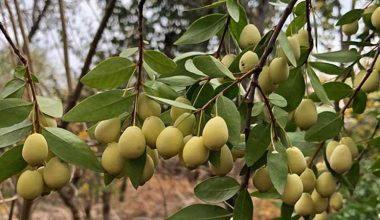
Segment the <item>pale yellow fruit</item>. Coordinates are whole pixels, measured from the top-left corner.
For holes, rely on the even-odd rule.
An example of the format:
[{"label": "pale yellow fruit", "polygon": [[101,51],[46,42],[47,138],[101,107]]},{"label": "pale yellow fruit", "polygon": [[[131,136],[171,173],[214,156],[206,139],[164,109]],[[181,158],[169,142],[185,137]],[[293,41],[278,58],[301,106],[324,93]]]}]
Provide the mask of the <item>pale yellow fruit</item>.
[{"label": "pale yellow fruit", "polygon": [[[380,75],[378,71],[374,70],[375,71],[372,71],[370,75],[362,86],[361,88],[363,91],[368,93],[373,92],[379,90]],[[361,70],[355,77],[354,82],[354,86],[355,88],[359,87],[359,86],[361,82],[364,78],[366,74],[366,72],[365,70]]]},{"label": "pale yellow fruit", "polygon": [[352,157],[353,159],[357,157],[359,153],[358,150],[357,145],[352,138],[348,137],[342,137],[339,143],[342,144],[346,145],[350,150],[352,155]]},{"label": "pale yellow fruit", "polygon": [[343,33],[349,36],[355,34],[358,30],[358,21],[354,21],[354,22],[342,25],[342,29]]},{"label": "pale yellow fruit", "polygon": [[309,128],[317,122],[317,117],[318,119],[316,107],[314,103],[311,99],[303,99],[299,105],[296,109],[294,115],[294,119],[297,126],[304,130],[308,129]]},{"label": "pale yellow fruit", "polygon": [[190,135],[186,135],[188,136],[185,136],[183,140],[184,144],[185,144],[194,136]]},{"label": "pale yellow fruit", "polygon": [[145,151],[146,146],[146,142],[145,137],[141,130],[141,129],[136,126],[130,126],[124,131],[120,137],[118,145],[119,145],[119,149],[121,154],[124,158],[131,159],[135,159],[141,156]]},{"label": "pale yellow fruit", "polygon": [[39,171],[35,170],[25,170],[20,176],[17,182],[16,190],[18,195],[25,199],[30,200],[32,200],[40,196],[44,189],[44,184],[42,176]]},{"label": "pale yellow fruit", "polygon": [[326,146],[326,156],[328,160],[329,162],[330,160],[330,158],[332,153],[339,144],[337,141],[332,140],[332,141],[329,142]]},{"label": "pale yellow fruit", "polygon": [[191,135],[194,129],[194,127],[196,123],[196,119],[194,114],[188,113],[183,113],[182,115],[178,117],[173,126],[177,128],[182,132],[183,136]]},{"label": "pale yellow fruit", "polygon": [[312,169],[308,168],[306,168],[302,173],[300,176],[301,180],[302,180],[304,192],[309,192],[313,191],[314,187],[315,187],[316,179],[315,175]]},{"label": "pale yellow fruit", "polygon": [[277,57],[272,60],[269,66],[269,77],[272,83],[274,84],[278,84],[285,81],[288,78],[289,74],[289,68],[287,62],[287,60],[282,57]]},{"label": "pale yellow fruit", "polygon": [[315,213],[321,213],[325,211],[327,209],[329,201],[328,198],[324,198],[315,190],[314,190],[311,196],[312,200],[313,200],[314,208]]},{"label": "pale yellow fruit", "polygon": [[221,62],[225,67],[229,68],[232,63],[236,57],[236,55],[232,54],[228,54],[226,55],[222,58]]},{"label": "pale yellow fruit", "polygon": [[[44,183],[43,192],[42,191],[41,196],[43,196],[47,195],[51,193],[51,189]],[[43,165],[41,168],[40,166],[37,170],[42,176],[43,177],[44,168],[45,168]]]},{"label": "pale yellow fruit", "polygon": [[111,118],[113,119],[104,120],[98,123],[95,129],[94,134],[95,138],[100,142],[106,144],[114,142],[116,142],[119,137],[121,129],[121,120],[118,118]]},{"label": "pale yellow fruit", "polygon": [[[172,121],[172,122],[176,121],[178,117],[182,115],[184,113],[190,112],[190,110],[181,108],[174,106],[172,106],[170,110],[170,114]],[[190,101],[187,98],[183,97],[179,97],[174,100],[177,102],[183,103],[188,105],[192,105]]]},{"label": "pale yellow fruit", "polygon": [[147,155],[149,155],[153,161],[154,165],[154,167],[158,167],[157,166],[159,162],[159,155],[157,149],[152,149],[149,147],[146,148]]},{"label": "pale yellow fruit", "polygon": [[183,146],[183,135],[181,131],[179,129],[172,126],[169,126],[162,131],[157,138],[156,145],[159,155],[163,157],[164,159],[168,159],[178,154],[182,148]]},{"label": "pale yellow fruit", "polygon": [[252,177],[252,182],[256,189],[260,192],[266,192],[272,188],[273,186],[273,185],[270,178],[268,170],[266,166],[265,166],[256,170],[253,176]]},{"label": "pale yellow fruit", "polygon": [[377,7],[372,14],[371,18],[371,22],[372,24],[376,29],[380,29],[380,7]]},{"label": "pale yellow fruit", "polygon": [[323,197],[328,197],[332,195],[335,191],[337,186],[336,181],[332,174],[329,172],[324,172],[318,176],[316,183],[316,187],[315,187],[318,193]]},{"label": "pale yellow fruit", "polygon": [[204,146],[211,150],[217,151],[221,149],[221,147],[227,143],[229,134],[227,125],[225,121],[222,117],[218,116],[216,116],[208,121],[205,125],[202,134],[203,139],[204,143]]},{"label": "pale yellow fruit", "polygon": [[330,159],[330,167],[336,172],[341,174],[349,170],[351,170],[350,169],[352,165],[352,155],[350,149],[345,145],[341,144],[337,146],[332,153]]},{"label": "pale yellow fruit", "polygon": [[317,170],[319,174],[324,173],[322,172],[328,171],[326,164],[323,162],[318,162],[316,165]]},{"label": "pale yellow fruit", "polygon": [[47,163],[43,171],[43,178],[44,182],[49,188],[54,189],[59,189],[63,187],[65,185],[70,182],[71,174],[71,170],[68,164],[62,161],[57,157],[54,157]]},{"label": "pale yellow fruit", "polygon": [[341,193],[340,192],[336,192],[330,197],[329,204],[330,208],[336,211],[339,211],[343,206],[343,197]]},{"label": "pale yellow fruit", "polygon": [[219,162],[216,167],[214,165],[210,163],[211,171],[212,171],[214,175],[220,176],[224,176],[230,172],[232,170],[233,166],[233,157],[231,152],[227,145],[224,145],[220,150],[220,158]]},{"label": "pale yellow fruit", "polygon": [[239,63],[239,70],[243,73],[245,73],[252,69],[259,63],[259,59],[256,53],[255,53],[251,51],[246,51],[241,57]]},{"label": "pale yellow fruit", "polygon": [[144,94],[140,94],[138,98],[137,107],[137,113],[139,117],[143,120],[150,116],[159,116],[161,112],[161,108],[160,104],[150,98]]},{"label": "pale yellow fruit", "polygon": [[325,212],[321,212],[323,213],[317,214],[315,215],[313,219],[314,220],[328,220],[328,214]]},{"label": "pale yellow fruit", "polygon": [[294,205],[298,200],[301,196],[303,192],[303,186],[302,182],[300,178],[297,174],[288,174],[287,176],[287,180],[285,186],[284,191],[282,195],[282,201],[287,204],[290,205]]},{"label": "pale yellow fruit", "polygon": [[202,164],[206,162],[208,158],[209,154],[209,150],[204,146],[204,142],[202,137],[201,137],[193,136],[195,137],[191,137],[185,145],[182,154],[183,160],[186,166],[192,168]]},{"label": "pale yellow fruit", "polygon": [[150,116],[145,119],[142,127],[141,130],[145,137],[146,141],[146,143],[149,147],[154,148],[156,147],[156,142],[158,135],[163,131],[161,130],[165,129],[165,125],[159,117],[155,116]]},{"label": "pale yellow fruit", "polygon": [[295,58],[297,61],[300,57],[301,53],[300,47],[300,44],[296,35],[292,36],[291,36],[287,38],[290,45]]},{"label": "pale yellow fruit", "polygon": [[261,37],[261,35],[259,31],[256,26],[252,24],[249,24],[245,26],[241,32],[239,39],[239,46],[243,49],[244,49],[251,46],[256,46],[259,41],[260,41]]},{"label": "pale yellow fruit", "polygon": [[258,83],[265,94],[267,95],[271,93],[275,90],[276,90],[277,86],[277,85],[272,82],[269,76],[269,68],[268,66],[264,66],[258,78]]},{"label": "pale yellow fruit", "polygon": [[143,173],[140,180],[140,185],[142,185],[151,179],[154,173],[154,168],[155,168],[153,159],[148,155],[146,157],[145,167],[144,165]]},{"label": "pale yellow fruit", "polygon": [[46,140],[41,134],[35,133],[30,135],[26,138],[26,139],[23,146],[22,152],[22,156],[25,161],[30,165],[33,166],[43,164],[43,162],[47,159],[48,153],[48,145]]},{"label": "pale yellow fruit", "polygon": [[309,193],[302,193],[301,197],[299,199],[295,204],[294,209],[295,213],[296,213],[301,216],[307,216],[313,213],[314,211],[313,205],[313,201]]},{"label": "pale yellow fruit", "polygon": [[295,173],[299,175],[305,170],[307,165],[303,153],[296,147],[291,147],[286,149],[288,167],[290,172],[293,173]]},{"label": "pale yellow fruit", "polygon": [[116,143],[110,143],[103,152],[101,160],[102,167],[110,174],[116,176],[118,176],[123,170],[125,162],[125,160],[121,154],[120,152],[119,145]]},{"label": "pale yellow fruit", "polygon": [[298,31],[297,38],[299,42],[300,46],[307,47],[309,47],[308,36],[308,31],[304,29],[302,29]]},{"label": "pale yellow fruit", "polygon": [[379,56],[376,60],[374,67],[374,69],[378,72],[380,72],[380,58]]}]

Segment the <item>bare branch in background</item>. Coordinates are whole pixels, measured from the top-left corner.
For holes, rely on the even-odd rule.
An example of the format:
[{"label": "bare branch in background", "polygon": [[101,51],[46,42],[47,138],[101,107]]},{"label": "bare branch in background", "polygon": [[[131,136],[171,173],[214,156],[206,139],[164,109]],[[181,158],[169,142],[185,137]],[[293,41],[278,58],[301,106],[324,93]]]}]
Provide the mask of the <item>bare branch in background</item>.
[{"label": "bare branch in background", "polygon": [[51,3],[51,0],[46,0],[43,8],[38,16],[32,25],[32,26],[29,32],[28,37],[29,41],[31,42],[33,37],[36,33],[39,28],[40,24],[40,23],[42,19],[45,15]]},{"label": "bare branch in background", "polygon": [[20,44],[17,33],[18,33],[16,25],[15,17],[11,8],[8,2],[8,0],[4,0],[4,3],[7,9],[9,15],[9,19],[10,19],[13,31],[14,37],[14,38],[16,42],[17,47],[20,47]]}]

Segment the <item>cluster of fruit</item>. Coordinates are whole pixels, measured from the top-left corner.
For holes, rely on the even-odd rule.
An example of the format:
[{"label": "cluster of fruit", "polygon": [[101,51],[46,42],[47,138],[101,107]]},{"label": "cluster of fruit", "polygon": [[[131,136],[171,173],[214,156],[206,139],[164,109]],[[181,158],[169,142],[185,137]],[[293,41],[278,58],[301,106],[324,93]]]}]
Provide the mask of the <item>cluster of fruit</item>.
[{"label": "cluster of fruit", "polygon": [[71,176],[71,170],[68,164],[57,157],[55,157],[53,153],[49,151],[47,141],[41,134],[33,133],[26,138],[22,150],[22,156],[29,166],[22,173],[19,177],[17,183],[17,191],[18,195],[27,200],[32,200],[42,195],[47,195],[53,190],[58,190],[68,183],[69,183]]}]

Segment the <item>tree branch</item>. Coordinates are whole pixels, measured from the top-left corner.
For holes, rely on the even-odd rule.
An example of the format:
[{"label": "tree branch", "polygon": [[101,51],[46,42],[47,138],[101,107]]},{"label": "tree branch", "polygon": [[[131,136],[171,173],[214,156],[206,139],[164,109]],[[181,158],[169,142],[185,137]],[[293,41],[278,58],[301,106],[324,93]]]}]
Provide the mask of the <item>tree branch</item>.
[{"label": "tree branch", "polygon": [[31,42],[33,37],[36,33],[39,28],[40,24],[40,23],[42,19],[45,15],[51,3],[51,0],[46,0],[43,8],[37,18],[32,25],[32,26],[29,32],[28,36],[29,42]]},{"label": "tree branch", "polygon": [[308,36],[308,43],[309,45],[307,53],[307,57],[304,62],[305,63],[306,63],[308,59],[307,59],[310,55],[311,51],[312,52],[314,44],[313,41],[313,39],[311,31],[312,31],[310,19],[311,4],[311,0],[306,0],[306,20]]},{"label": "tree branch", "polygon": [[226,22],[221,38],[219,43],[218,48],[214,55],[216,59],[217,58],[219,58],[220,57],[221,49],[223,45],[225,36],[228,30],[228,28],[230,21],[231,17],[229,16],[228,15]]},{"label": "tree branch", "polygon": [[7,9],[9,15],[9,19],[10,19],[13,31],[14,36],[16,43],[17,47],[21,46],[20,45],[17,33],[17,30],[16,23],[14,19],[15,18],[11,8],[8,2],[8,0],[4,0],[5,5]]}]

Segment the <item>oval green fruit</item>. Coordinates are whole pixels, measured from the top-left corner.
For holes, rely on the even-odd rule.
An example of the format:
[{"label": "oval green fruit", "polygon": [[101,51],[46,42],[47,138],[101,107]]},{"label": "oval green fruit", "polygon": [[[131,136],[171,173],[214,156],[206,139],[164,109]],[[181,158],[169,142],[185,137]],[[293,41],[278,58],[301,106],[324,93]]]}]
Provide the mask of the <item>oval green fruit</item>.
[{"label": "oval green fruit", "polygon": [[278,86],[272,82],[269,76],[269,68],[268,66],[264,66],[259,76],[258,81],[258,85],[259,83],[261,90],[262,88],[263,93],[267,95],[273,92]]},{"label": "oval green fruit", "polygon": [[69,183],[71,176],[71,170],[68,164],[62,161],[57,157],[54,157],[47,163],[43,171],[43,179],[45,183],[49,188],[54,189],[59,189],[61,188],[68,183]]},{"label": "oval green fruit", "polygon": [[318,193],[323,197],[328,197],[332,195],[335,191],[337,186],[336,181],[333,175],[329,172],[322,172],[317,179],[316,183],[316,187],[315,187]]},{"label": "oval green fruit", "polygon": [[23,158],[29,165],[34,166],[43,164],[43,162],[47,159],[48,153],[48,145],[46,139],[41,134],[35,133],[30,135],[26,138],[26,139],[23,146],[22,152],[22,156]]},{"label": "oval green fruit", "polygon": [[274,84],[278,84],[282,82],[286,81],[289,75],[289,68],[287,62],[287,60],[282,57],[277,57],[272,60],[269,66],[269,75],[270,81]]},{"label": "oval green fruit", "polygon": [[[364,83],[361,88],[363,91],[368,93],[373,92],[379,90],[379,86],[380,78],[379,72],[375,70],[373,70],[367,79]],[[354,82],[354,86],[355,88],[359,87],[359,86],[361,82],[364,78],[366,74],[366,72],[365,70],[361,70],[355,77]]]},{"label": "oval green fruit", "polygon": [[332,195],[331,196],[329,200],[329,204],[330,208],[336,211],[339,211],[343,206],[343,197],[341,193],[340,192],[336,192]]},{"label": "oval green fruit", "polygon": [[300,57],[301,53],[300,46],[300,44],[296,35],[291,36],[287,37],[288,41],[290,45],[295,58],[297,61]]},{"label": "oval green fruit", "polygon": [[[177,120],[178,116],[179,118],[182,114],[190,112],[190,110],[181,108],[174,106],[172,106],[170,110],[170,115],[173,123],[174,122]],[[179,97],[174,100],[177,102],[183,103],[191,106],[192,105],[190,101],[187,98],[183,97]]]},{"label": "oval green fruit", "polygon": [[373,26],[377,29],[380,29],[380,7],[377,7],[373,12],[371,18],[371,22]]},{"label": "oval green fruit", "polygon": [[297,38],[299,42],[300,46],[301,46],[308,48],[309,46],[309,44],[308,39],[309,41],[308,35],[308,31],[304,29],[300,29],[302,30],[299,30],[297,34]]},{"label": "oval green fruit", "polygon": [[121,129],[121,120],[118,118],[111,118],[113,119],[104,120],[98,123],[95,129],[94,134],[96,140],[102,143],[106,144],[114,142],[116,142],[119,137]]},{"label": "oval green fruit", "polygon": [[288,174],[287,176],[287,180],[285,186],[284,191],[282,195],[282,201],[287,204],[290,205],[294,205],[298,200],[301,196],[303,192],[303,186],[302,182],[300,178],[297,174]]},{"label": "oval green fruit", "polygon": [[314,173],[312,169],[308,168],[306,168],[302,173],[300,176],[301,180],[303,184],[304,193],[305,192],[312,192],[315,186],[316,180],[315,174]]},{"label": "oval green fruit", "polygon": [[138,98],[137,107],[137,113],[140,119],[145,120],[147,117],[152,116],[159,116],[161,112],[161,107],[159,103],[153,100],[144,94],[140,94]]},{"label": "oval green fruit", "polygon": [[241,57],[239,61],[239,70],[243,73],[245,73],[252,69],[259,63],[259,59],[256,53],[255,53],[251,51],[246,51]]},{"label": "oval green fruit", "polygon": [[168,126],[170,127],[167,127],[161,132],[157,138],[156,145],[159,155],[166,159],[173,157],[179,153],[183,146],[183,135],[181,131],[177,128],[172,126]]},{"label": "oval green fruit", "polygon": [[18,195],[27,200],[32,200],[36,198],[41,195],[44,189],[44,184],[42,176],[39,171],[35,170],[25,170],[19,177],[17,183],[16,190]]},{"label": "oval green fruit", "polygon": [[359,155],[359,151],[358,150],[357,145],[354,140],[350,137],[342,137],[339,143],[342,144],[346,145],[350,150],[351,152],[353,160],[355,158]]},{"label": "oval green fruit", "polygon": [[301,216],[306,216],[310,215],[314,212],[313,201],[309,193],[302,193],[301,197],[299,199],[295,204],[294,209],[295,213],[296,213]]},{"label": "oval green fruit", "polygon": [[119,145],[116,143],[110,143],[103,152],[101,160],[102,167],[110,174],[114,176],[118,176],[123,170],[125,162],[125,160],[121,154],[120,152]]},{"label": "oval green fruit", "polygon": [[256,46],[260,40],[261,39],[261,35],[259,31],[256,26],[252,24],[249,24],[245,26],[241,32],[239,39],[239,46],[243,49],[244,49],[251,46]]},{"label": "oval green fruit", "polygon": [[320,213],[325,212],[328,206],[329,200],[330,199],[322,197],[316,190],[314,190],[311,196],[312,200],[313,200],[314,208],[315,213]]},{"label": "oval green fruit", "polygon": [[231,152],[227,145],[225,145],[221,148],[220,153],[220,158],[219,162],[215,167],[214,165],[210,163],[211,171],[212,171],[214,175],[220,176],[224,176],[230,172],[232,170],[233,166],[233,157]]},{"label": "oval green fruit", "polygon": [[256,170],[253,176],[252,177],[252,182],[256,189],[260,192],[266,192],[272,188],[273,186],[272,182],[270,178],[268,170],[266,166],[265,166]]},{"label": "oval green fruit", "polygon": [[187,167],[192,168],[193,168],[206,162],[209,156],[209,150],[204,146],[204,142],[202,137],[192,136],[185,145],[183,149],[182,156],[184,162]]},{"label": "oval green fruit", "polygon": [[153,159],[148,155],[146,157],[145,167],[144,165],[143,173],[140,180],[140,185],[142,185],[144,184],[151,179],[154,173],[154,168],[155,168]]},{"label": "oval green fruit", "polygon": [[330,157],[330,167],[336,172],[341,174],[349,170],[351,170],[350,169],[352,165],[352,155],[350,150],[346,145],[340,144],[335,148]]},{"label": "oval green fruit", "polygon": [[178,117],[173,126],[177,128],[182,132],[183,136],[191,135],[193,133],[194,127],[196,123],[196,119],[194,114],[188,113],[183,113],[182,115]]},{"label": "oval green fruit", "polygon": [[131,126],[127,128],[126,129],[121,135],[118,143],[120,152],[123,157],[127,159],[135,159],[141,156],[145,151],[146,146],[146,142],[145,137],[141,130],[141,129],[136,126]]},{"label": "oval green fruit", "polygon": [[159,155],[157,149],[152,149],[149,147],[146,148],[147,154],[148,155],[149,155],[153,161],[154,165],[154,167],[158,167],[157,166],[159,162]]},{"label": "oval green fruit", "polygon": [[306,162],[305,158],[302,152],[296,147],[291,147],[286,149],[288,167],[291,173],[295,173],[299,175],[305,170],[307,165]]},{"label": "oval green fruit", "polygon": [[328,214],[325,212],[321,212],[323,213],[317,214],[315,215],[313,219],[314,220],[328,220]]},{"label": "oval green fruit", "polygon": [[204,146],[211,150],[217,151],[221,149],[221,147],[227,143],[229,135],[227,125],[225,121],[222,117],[218,116],[216,116],[208,121],[205,125],[202,134],[203,139],[204,143]]},{"label": "oval green fruit", "polygon": [[330,161],[330,158],[332,153],[339,144],[337,141],[331,140],[326,146],[326,156],[328,161]]},{"label": "oval green fruit", "polygon": [[236,55],[232,54],[228,54],[226,55],[222,58],[221,62],[225,67],[229,68],[232,63],[236,57]]},{"label": "oval green fruit", "polygon": [[342,29],[343,33],[344,33],[348,36],[355,35],[358,30],[359,26],[358,25],[358,21],[354,21],[354,22],[342,25]]},{"label": "oval green fruit", "polygon": [[304,130],[308,129],[309,128],[317,122],[317,117],[318,119],[316,107],[314,103],[311,99],[303,99],[300,104],[296,109],[294,115],[294,119],[297,126]]},{"label": "oval green fruit", "polygon": [[152,148],[155,148],[156,146],[156,141],[159,134],[165,129],[165,125],[161,119],[159,117],[155,116],[150,116],[145,119],[143,125],[141,129],[145,137],[147,145]]}]

